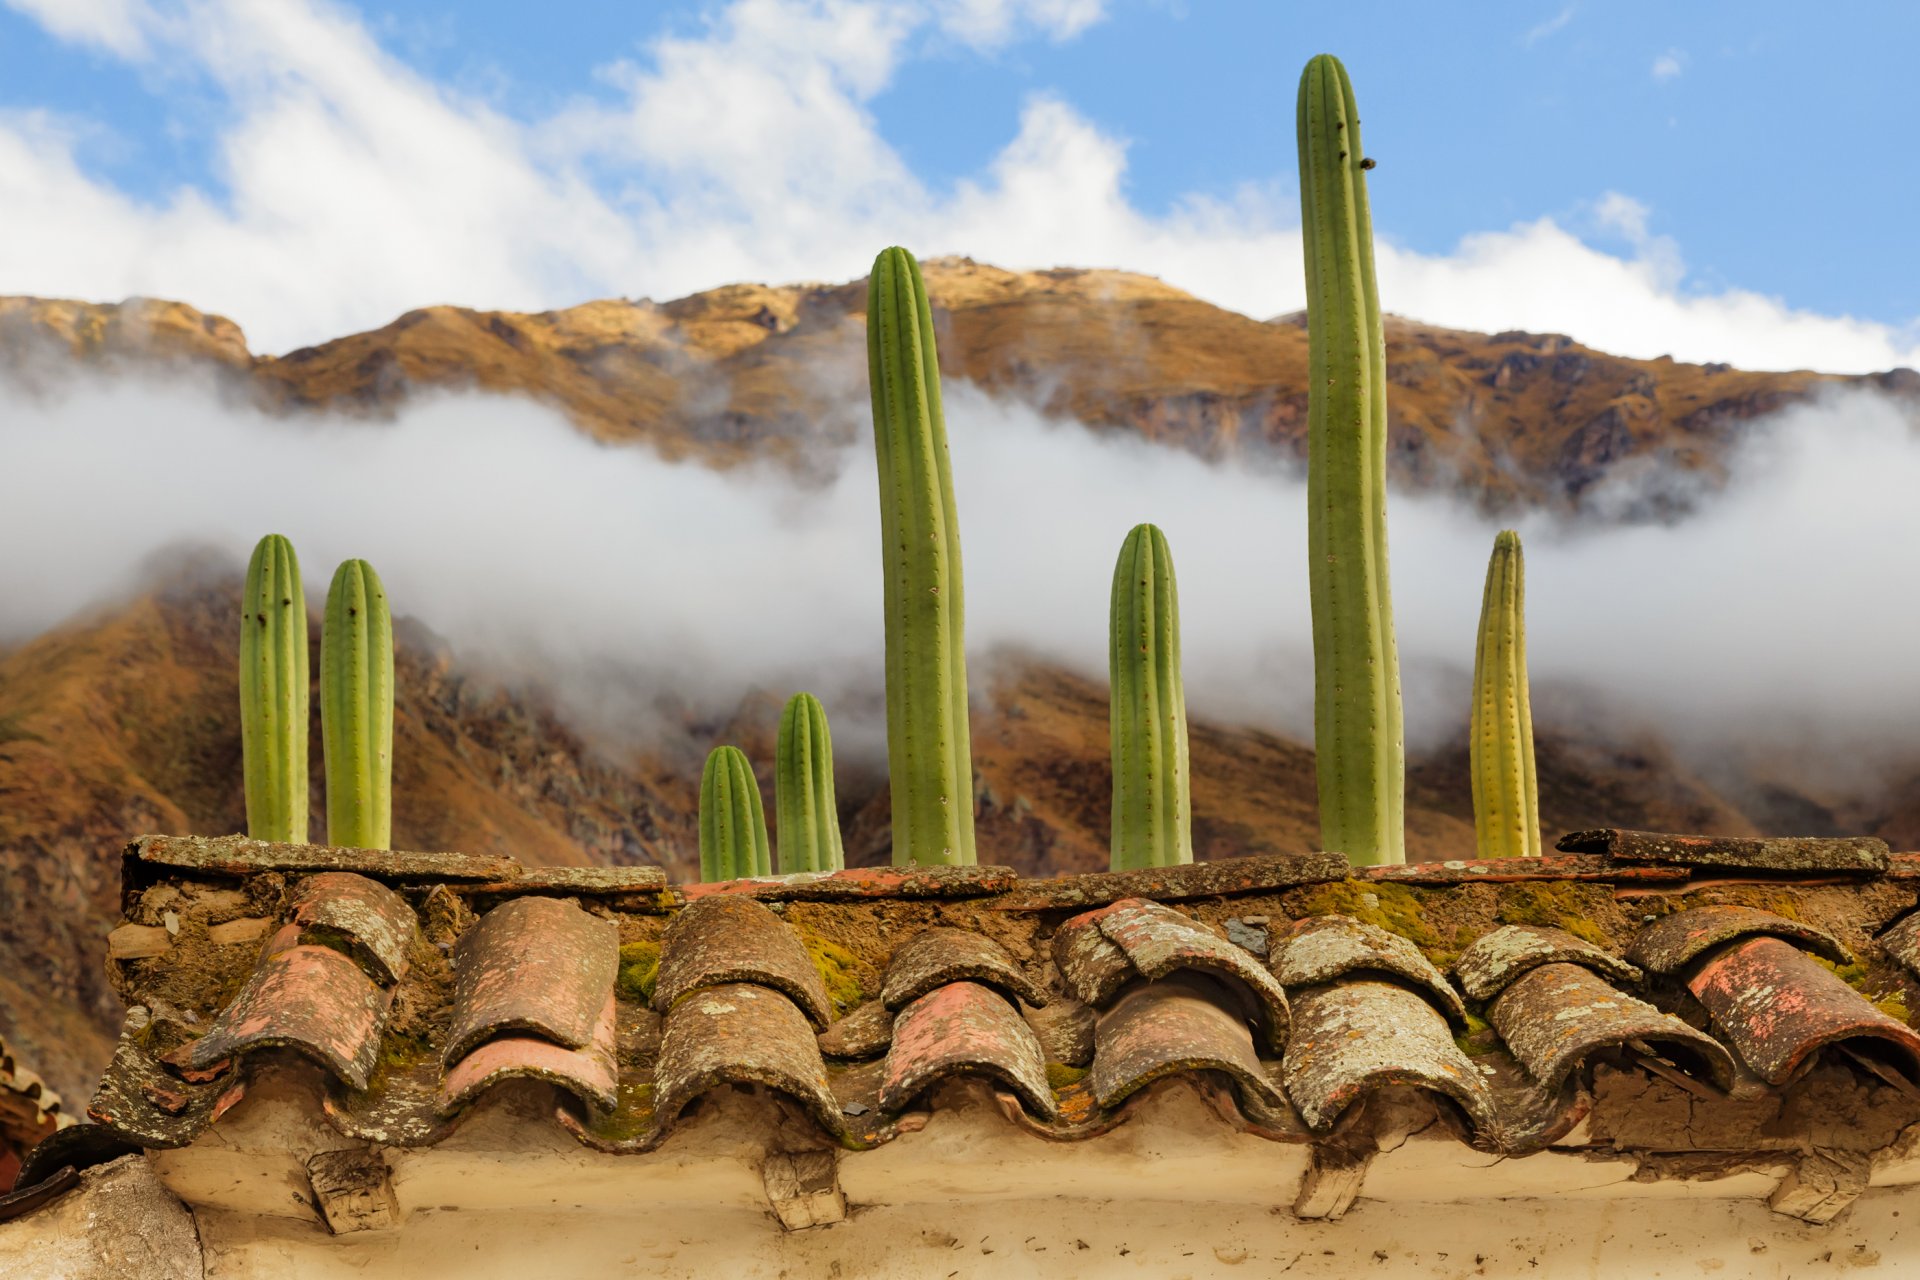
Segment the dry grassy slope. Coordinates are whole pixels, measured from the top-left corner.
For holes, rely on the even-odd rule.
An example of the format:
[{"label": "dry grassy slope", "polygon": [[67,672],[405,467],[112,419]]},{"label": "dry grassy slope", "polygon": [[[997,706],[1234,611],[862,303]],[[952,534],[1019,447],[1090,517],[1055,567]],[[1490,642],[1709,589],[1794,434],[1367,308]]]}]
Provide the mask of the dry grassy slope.
[{"label": "dry grassy slope", "polygon": [[[107,361],[186,356],[241,380],[270,405],[389,409],[418,388],[471,387],[530,395],[557,405],[596,438],[647,441],[673,456],[697,455],[722,463],[771,453],[802,459],[807,441],[863,430],[856,408],[864,394],[864,283],[838,285],[730,286],[669,302],[606,300],[537,315],[436,306],[408,313],[385,327],[277,356],[250,356],[235,325],[176,303],[136,301],[112,307],[29,299],[0,299],[0,363],[31,349]],[[1110,271],[1009,272],[958,258],[926,263],[946,372],[1104,427],[1129,429],[1211,454],[1263,447],[1297,455],[1304,426],[1306,335],[1298,316],[1262,322],[1212,306],[1149,277]],[[1615,358],[1557,335],[1469,333],[1389,320],[1393,468],[1414,482],[1465,486],[1493,500],[1566,501],[1613,468],[1640,459],[1708,469],[1738,424],[1831,382],[1867,382],[1912,392],[1920,380],[1910,373],[1851,379]]]}]

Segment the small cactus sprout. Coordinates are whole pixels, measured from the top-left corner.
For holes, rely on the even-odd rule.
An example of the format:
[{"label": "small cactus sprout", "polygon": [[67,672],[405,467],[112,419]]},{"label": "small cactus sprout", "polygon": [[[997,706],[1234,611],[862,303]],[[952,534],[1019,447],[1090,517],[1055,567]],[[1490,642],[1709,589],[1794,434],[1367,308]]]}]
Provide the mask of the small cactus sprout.
[{"label": "small cactus sprout", "polygon": [[840,870],[844,865],[844,851],[836,806],[831,739],[825,711],[819,699],[807,692],[795,693],[784,708],[777,741],[775,780],[779,862],[782,873]]},{"label": "small cactus sprout", "polygon": [[1111,868],[1117,870],[1167,866],[1192,862],[1187,725],[1181,671],[1177,588],[1167,540],[1155,525],[1141,523],[1129,533],[1119,555],[1113,578],[1110,615],[1110,726],[1112,774]]},{"label": "small cactus sprout", "polygon": [[969,865],[976,862],[967,682],[965,669],[961,553],[930,306],[921,270],[911,254],[897,246],[880,252],[870,274],[867,321],[870,383],[879,478],[884,578],[885,656],[889,780],[892,800],[892,861],[897,865]]},{"label": "small cactus sprout", "polygon": [[1538,794],[1527,668],[1524,616],[1524,560],[1519,535],[1505,530],[1495,540],[1485,584],[1476,655],[1470,747],[1470,761],[1476,830],[1480,858],[1540,856],[1542,850],[1538,812]]},{"label": "small cactus sprout", "polygon": [[1404,863],[1404,739],[1400,683],[1389,587],[1385,504],[1387,404],[1383,332],[1376,285],[1365,169],[1356,103],[1347,73],[1337,59],[1323,54],[1310,60],[1300,81],[1297,114],[1303,237],[1309,321],[1308,543],[1315,677],[1315,741],[1322,844],[1360,864]]},{"label": "small cactus sprout", "polygon": [[701,880],[708,883],[770,874],[769,842],[759,785],[745,754],[738,747],[722,746],[711,750],[703,769],[699,806]]},{"label": "small cactus sprout", "polygon": [[321,670],[321,712],[329,842],[336,845],[380,849],[390,848],[394,675],[393,639],[387,598],[379,577],[365,560],[348,560],[339,566],[329,588],[322,637]]},{"label": "small cactus sprout", "polygon": [[247,570],[242,607],[239,673],[244,782],[249,836],[261,840],[304,844],[308,837],[309,648],[307,615],[297,558],[289,540],[272,533],[256,544]]}]

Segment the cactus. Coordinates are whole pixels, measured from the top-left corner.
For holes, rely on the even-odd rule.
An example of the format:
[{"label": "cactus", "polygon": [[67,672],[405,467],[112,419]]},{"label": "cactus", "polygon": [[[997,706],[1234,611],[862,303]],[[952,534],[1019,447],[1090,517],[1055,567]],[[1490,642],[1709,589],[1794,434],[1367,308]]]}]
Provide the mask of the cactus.
[{"label": "cactus", "polygon": [[348,560],[339,566],[330,584],[323,627],[321,661],[321,711],[329,842],[338,845],[379,849],[390,848],[394,670],[392,633],[387,599],[379,577],[365,560]]},{"label": "cactus", "polygon": [[1517,532],[1498,533],[1488,567],[1476,653],[1470,751],[1475,824],[1481,858],[1539,856],[1542,852],[1524,626],[1524,558]]},{"label": "cactus", "polygon": [[735,746],[720,746],[711,751],[703,769],[699,806],[701,881],[714,882],[770,874],[769,843],[759,786],[746,755]]},{"label": "cactus", "polygon": [[1315,674],[1315,737],[1322,843],[1359,864],[1404,863],[1404,749],[1400,684],[1389,589],[1385,503],[1386,410],[1384,345],[1376,285],[1366,181],[1357,110],[1349,78],[1337,59],[1322,54],[1309,62],[1301,78],[1297,114],[1304,252],[1309,319],[1308,532]]},{"label": "cactus", "polygon": [[874,263],[869,282],[867,327],[870,383],[878,464],[883,545],[888,762],[892,805],[893,862],[897,865],[963,865],[975,863],[973,794],[964,649],[961,555],[930,308],[919,265],[905,249],[884,249]]},{"label": "cactus", "polygon": [[775,776],[779,863],[782,873],[839,870],[844,866],[844,852],[836,806],[831,739],[824,707],[814,695],[803,692],[794,694],[784,708],[777,743]]},{"label": "cactus", "polygon": [[1162,532],[1152,524],[1139,524],[1129,534],[1118,557],[1113,578],[1110,615],[1110,729],[1113,791],[1110,866],[1115,870],[1175,865],[1192,862],[1187,726],[1181,670],[1177,587],[1168,545]]},{"label": "cactus", "polygon": [[297,558],[289,540],[271,533],[257,543],[247,568],[241,624],[239,674],[244,782],[249,836],[260,840],[305,843],[308,837],[309,652],[307,615]]}]

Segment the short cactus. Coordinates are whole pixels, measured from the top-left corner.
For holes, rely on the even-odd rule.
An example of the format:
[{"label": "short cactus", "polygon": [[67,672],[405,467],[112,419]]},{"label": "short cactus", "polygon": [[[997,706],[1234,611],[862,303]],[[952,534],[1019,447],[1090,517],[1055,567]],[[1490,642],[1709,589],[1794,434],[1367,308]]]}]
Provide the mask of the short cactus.
[{"label": "short cactus", "polygon": [[1113,787],[1110,865],[1115,870],[1175,865],[1192,862],[1187,725],[1181,669],[1177,586],[1167,540],[1156,526],[1142,523],[1132,530],[1123,544],[1114,572],[1110,613],[1110,731]]},{"label": "short cactus", "polygon": [[711,750],[703,769],[699,805],[701,880],[708,883],[770,874],[769,842],[759,786],[746,755],[737,747],[721,746]]},{"label": "short cactus", "polygon": [[867,323],[870,383],[880,488],[885,625],[885,658],[889,777],[892,805],[892,861],[897,865],[962,865],[976,862],[960,546],[930,307],[920,268],[910,252],[896,247],[881,251],[870,274]]},{"label": "short cactus", "polygon": [[1404,740],[1400,683],[1390,597],[1385,506],[1387,416],[1384,341],[1376,284],[1365,171],[1373,166],[1362,151],[1357,108],[1348,75],[1336,58],[1321,54],[1309,62],[1300,81],[1297,117],[1309,331],[1308,544],[1315,675],[1315,741],[1322,844],[1359,864],[1404,863]]},{"label": "short cactus", "polygon": [[844,851],[836,806],[831,739],[825,711],[819,699],[807,692],[795,693],[784,708],[777,741],[775,782],[779,864],[782,873],[840,870],[844,865]]},{"label": "short cactus", "polygon": [[1505,530],[1497,535],[1486,578],[1476,655],[1470,746],[1470,763],[1478,849],[1482,859],[1541,855],[1542,849],[1538,811],[1538,793],[1527,668],[1524,617],[1524,556],[1518,533]]},{"label": "short cactus", "polygon": [[270,533],[255,546],[247,571],[242,606],[239,670],[243,771],[249,836],[261,840],[304,844],[308,838],[309,644],[307,615],[297,558],[289,540]]},{"label": "short cactus", "polygon": [[322,634],[321,671],[321,711],[329,842],[336,845],[381,849],[390,848],[394,675],[393,639],[387,598],[379,577],[365,560],[348,560],[339,566],[330,585]]}]

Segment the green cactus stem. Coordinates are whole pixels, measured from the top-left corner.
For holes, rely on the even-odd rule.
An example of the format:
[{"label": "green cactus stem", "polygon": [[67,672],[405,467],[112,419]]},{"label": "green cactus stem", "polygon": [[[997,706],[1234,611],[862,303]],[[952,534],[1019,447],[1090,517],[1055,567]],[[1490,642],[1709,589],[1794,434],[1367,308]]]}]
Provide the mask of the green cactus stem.
[{"label": "green cactus stem", "polygon": [[908,251],[895,247],[881,251],[870,274],[867,325],[870,381],[879,479],[883,549],[888,756],[892,809],[892,859],[895,865],[967,865],[976,862],[964,640],[961,554],[930,307],[919,265]]},{"label": "green cactus stem", "polygon": [[336,845],[380,849],[390,848],[394,673],[392,632],[387,598],[377,573],[363,560],[348,560],[339,566],[329,588],[322,637],[321,668],[321,711],[329,842]]},{"label": "green cactus stem", "polygon": [[1349,78],[1336,58],[1321,54],[1309,62],[1300,81],[1297,117],[1309,328],[1308,533],[1315,675],[1315,737],[1322,843],[1359,864],[1404,863],[1404,740],[1400,683],[1389,588],[1385,502],[1386,405],[1384,343],[1376,286],[1369,208],[1357,109]]},{"label": "green cactus stem", "polygon": [[309,650],[307,613],[297,558],[289,540],[275,533],[261,538],[250,558],[244,589],[240,641],[239,677],[244,781],[249,835],[254,839],[304,844],[308,837]]},{"label": "green cactus stem", "polygon": [[844,850],[836,806],[831,739],[826,715],[820,700],[808,692],[795,693],[784,708],[777,741],[775,777],[779,864],[782,873],[841,870],[844,865]]},{"label": "green cactus stem", "polygon": [[1502,858],[1540,855],[1542,850],[1538,812],[1538,792],[1526,657],[1523,552],[1518,533],[1505,530],[1497,535],[1487,571],[1476,653],[1470,747],[1470,760],[1476,831],[1480,858]]},{"label": "green cactus stem", "polygon": [[1188,738],[1181,668],[1177,585],[1167,541],[1156,525],[1137,525],[1124,541],[1113,575],[1110,615],[1110,727],[1112,776],[1111,869],[1118,870],[1176,865],[1192,862]]},{"label": "green cactus stem", "polygon": [[738,747],[722,746],[711,751],[703,769],[699,806],[701,880],[708,883],[771,874],[769,842],[759,786],[746,755]]}]

